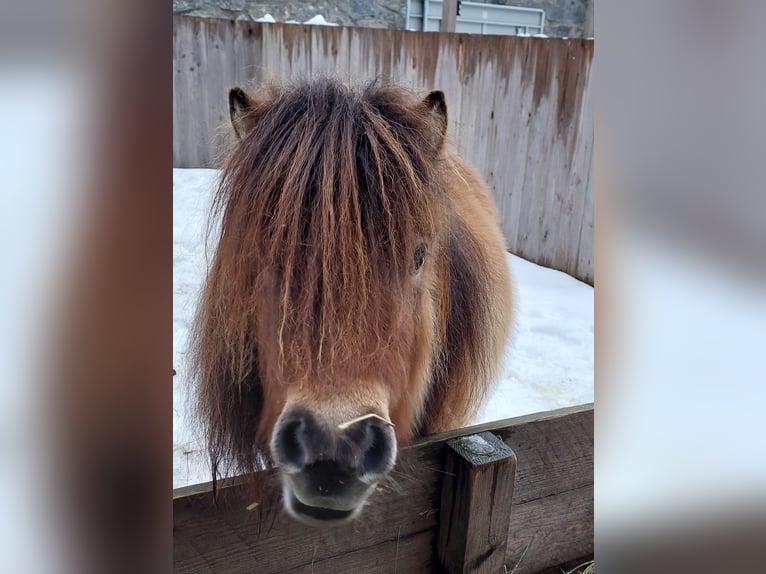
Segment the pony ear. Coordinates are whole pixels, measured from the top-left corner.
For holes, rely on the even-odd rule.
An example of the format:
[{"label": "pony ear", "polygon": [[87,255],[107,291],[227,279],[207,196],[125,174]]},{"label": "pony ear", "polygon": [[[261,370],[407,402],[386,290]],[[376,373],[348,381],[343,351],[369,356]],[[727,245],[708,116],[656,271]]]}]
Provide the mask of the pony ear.
[{"label": "pony ear", "polygon": [[230,119],[236,135],[240,141],[253,128],[256,123],[257,119],[255,111],[259,106],[259,102],[250,97],[242,88],[236,87],[230,90],[229,95],[229,105]]},{"label": "pony ear", "polygon": [[437,150],[440,150],[446,138],[448,123],[447,107],[444,93],[441,91],[431,91],[425,98],[422,103],[426,108],[436,124],[436,130],[432,142]]}]

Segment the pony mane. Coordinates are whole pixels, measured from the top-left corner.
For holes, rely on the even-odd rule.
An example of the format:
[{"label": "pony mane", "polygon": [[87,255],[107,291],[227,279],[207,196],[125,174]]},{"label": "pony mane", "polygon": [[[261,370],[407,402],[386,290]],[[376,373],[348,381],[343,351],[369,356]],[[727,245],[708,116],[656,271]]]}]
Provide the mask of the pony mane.
[{"label": "pony mane", "polygon": [[[202,295],[193,333],[194,366],[200,386],[202,419],[216,418],[217,437],[210,437],[213,460],[239,460],[255,466],[257,455],[252,446],[263,396],[258,379],[258,350],[255,337],[260,327],[277,333],[281,376],[294,380],[319,379],[341,366],[364,363],[390,344],[403,313],[401,303],[413,263],[412,254],[417,246],[437,234],[446,216],[447,190],[440,167],[443,132],[432,111],[408,90],[376,81],[356,90],[329,79],[288,85],[269,84],[254,96],[258,104],[253,128],[235,144],[224,164],[212,216],[220,219],[221,234]],[[263,292],[271,292],[279,302],[274,325],[261,325]],[[236,403],[226,412],[220,412],[221,393],[238,393]]]}]

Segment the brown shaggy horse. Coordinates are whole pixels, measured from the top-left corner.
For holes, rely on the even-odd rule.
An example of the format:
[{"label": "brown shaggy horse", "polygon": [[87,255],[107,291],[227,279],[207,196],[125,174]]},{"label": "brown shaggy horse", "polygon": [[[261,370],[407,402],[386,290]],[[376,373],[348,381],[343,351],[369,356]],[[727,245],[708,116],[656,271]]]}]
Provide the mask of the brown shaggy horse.
[{"label": "brown shaggy horse", "polygon": [[400,87],[375,82],[358,90],[329,79],[285,86],[271,85],[252,97],[236,87],[229,94],[231,119],[237,139],[223,167],[213,213],[220,218],[220,235],[201,298],[193,333],[198,413],[206,432],[214,477],[230,472],[248,472],[274,462],[279,467],[285,508],[294,516],[310,523],[338,522],[356,516],[375,486],[394,466],[398,445],[418,436],[460,427],[470,422],[493,380],[511,323],[511,287],[504,242],[489,192],[477,173],[446,148],[447,110],[443,92],[434,91],[422,100]]}]

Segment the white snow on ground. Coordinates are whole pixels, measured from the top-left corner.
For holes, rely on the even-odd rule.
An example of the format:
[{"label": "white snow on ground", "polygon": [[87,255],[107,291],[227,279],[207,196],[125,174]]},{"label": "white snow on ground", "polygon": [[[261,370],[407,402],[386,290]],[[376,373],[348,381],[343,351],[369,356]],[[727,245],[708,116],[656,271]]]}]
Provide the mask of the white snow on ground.
[{"label": "white snow on ground", "polygon": [[173,367],[177,373],[173,378],[173,487],[210,481],[210,471],[206,459],[202,440],[194,434],[189,415],[190,408],[186,358],[187,338],[194,313],[196,301],[206,269],[205,242],[205,232],[212,194],[216,184],[218,171],[210,169],[173,169]]},{"label": "white snow on ground", "polygon": [[509,253],[508,257],[515,288],[515,327],[510,336],[500,374],[500,381],[485,402],[474,422],[478,424],[521,415],[592,402],[594,398],[594,292],[592,287],[558,271],[542,267]]},{"label": "white snow on ground", "polygon": [[[568,406],[592,402],[594,396],[593,383],[594,355],[593,351],[594,295],[593,288],[563,273],[539,266],[509,254],[508,258],[515,282],[515,328],[506,351],[499,382],[474,422],[480,423]],[[216,184],[218,171],[208,169],[174,169],[174,205],[173,252],[174,288],[173,367],[177,373],[173,380],[174,404],[173,448],[174,488],[209,481],[210,475],[202,441],[195,437],[188,416],[188,398],[186,354],[187,338],[206,264],[204,240],[211,195]]]},{"label": "white snow on ground", "polygon": [[275,23],[276,21],[274,17],[270,14],[268,13],[261,17],[256,19],[255,21],[258,22],[271,23]]}]

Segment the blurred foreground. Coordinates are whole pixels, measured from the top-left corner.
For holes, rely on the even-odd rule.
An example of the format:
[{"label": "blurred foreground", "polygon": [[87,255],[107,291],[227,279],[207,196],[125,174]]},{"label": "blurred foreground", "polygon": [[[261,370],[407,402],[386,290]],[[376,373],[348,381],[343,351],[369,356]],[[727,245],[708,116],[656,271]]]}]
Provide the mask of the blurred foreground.
[{"label": "blurred foreground", "polygon": [[596,562],[601,572],[742,572],[763,570],[762,548],[766,540],[766,436],[762,429],[766,406],[766,375],[761,364],[766,345],[766,186],[763,179],[766,85],[761,58],[766,51],[766,37],[758,27],[766,14],[766,4],[758,2],[651,2],[604,2],[596,8],[597,76],[596,140],[597,200],[596,227],[596,439],[595,500]]}]

